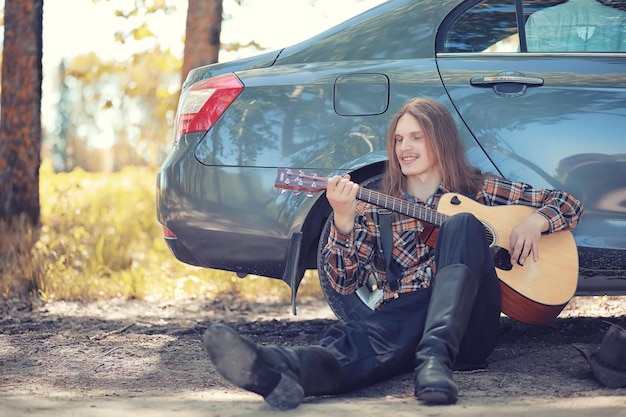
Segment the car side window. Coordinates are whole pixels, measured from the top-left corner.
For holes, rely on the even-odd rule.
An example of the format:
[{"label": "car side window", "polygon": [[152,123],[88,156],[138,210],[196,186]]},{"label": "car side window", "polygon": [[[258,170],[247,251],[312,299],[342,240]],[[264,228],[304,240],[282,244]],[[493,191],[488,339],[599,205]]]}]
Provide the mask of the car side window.
[{"label": "car side window", "polygon": [[[437,53],[509,53],[530,52],[534,53],[571,52],[626,52],[626,1],[622,0],[482,0],[470,7],[453,15],[443,24],[437,42]],[[518,12],[523,16],[518,20]]]},{"label": "car side window", "polygon": [[620,9],[626,6],[624,2],[588,0],[568,0],[556,5],[536,11],[529,16],[525,24],[527,52],[626,52],[626,12]]},{"label": "car side window", "polygon": [[515,0],[483,0],[461,13],[454,19],[444,24],[443,36],[438,39],[438,52],[453,53],[508,52],[516,52],[519,47]]}]

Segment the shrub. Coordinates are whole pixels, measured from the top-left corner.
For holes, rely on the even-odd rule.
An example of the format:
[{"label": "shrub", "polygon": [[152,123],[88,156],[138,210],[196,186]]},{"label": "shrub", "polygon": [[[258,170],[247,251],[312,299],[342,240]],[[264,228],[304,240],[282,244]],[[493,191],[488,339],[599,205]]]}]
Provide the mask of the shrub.
[{"label": "shrub", "polygon": [[[155,197],[155,171],[146,167],[128,167],[116,173],[90,173],[77,169],[69,173],[54,173],[48,160],[43,162],[40,173],[40,186],[42,226],[36,231],[23,219],[15,219],[0,226],[0,262],[0,288],[5,298],[34,291],[45,300],[57,299],[86,301],[114,297],[170,299],[200,296],[218,296],[224,292],[248,298],[264,298],[289,299],[288,285],[279,280],[253,276],[243,279],[230,272],[191,267],[176,260],[165,244],[160,226],[156,220]],[[319,289],[316,274],[308,272],[298,294],[316,294]]]}]

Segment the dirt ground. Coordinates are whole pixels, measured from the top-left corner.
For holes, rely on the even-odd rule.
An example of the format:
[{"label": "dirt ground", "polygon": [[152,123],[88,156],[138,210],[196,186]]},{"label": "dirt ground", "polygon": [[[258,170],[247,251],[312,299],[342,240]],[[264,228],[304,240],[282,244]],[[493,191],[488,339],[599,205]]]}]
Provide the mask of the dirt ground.
[{"label": "dirt ground", "polygon": [[[226,322],[263,344],[304,345],[316,342],[335,318],[321,297],[298,300],[298,316],[293,316],[288,303],[252,303],[236,300],[190,300],[159,302],[120,299],[91,303],[52,302],[29,310],[18,303],[0,301],[0,416],[43,415],[83,415],[106,416],[134,410],[135,415],[218,415],[222,417],[245,415],[276,415],[260,398],[230,385],[217,374],[202,349],[201,336],[211,321]],[[502,406],[515,407],[510,416],[543,415],[539,413],[525,414],[529,406],[542,404],[549,416],[572,416],[571,408],[579,410],[595,406],[599,408],[588,415],[626,416],[626,389],[607,389],[597,382],[586,361],[571,343],[599,344],[611,322],[626,327],[626,297],[584,297],[574,299],[554,322],[545,326],[526,326],[503,316],[501,342],[490,358],[488,370],[454,374],[460,389],[458,405],[447,408],[445,415],[502,415]],[[412,374],[406,374],[383,383],[339,397],[309,398],[296,410],[282,414],[323,415],[372,415],[361,412],[391,404],[399,417],[401,410],[422,410],[417,415],[442,415],[443,408],[419,406],[414,399]]]}]

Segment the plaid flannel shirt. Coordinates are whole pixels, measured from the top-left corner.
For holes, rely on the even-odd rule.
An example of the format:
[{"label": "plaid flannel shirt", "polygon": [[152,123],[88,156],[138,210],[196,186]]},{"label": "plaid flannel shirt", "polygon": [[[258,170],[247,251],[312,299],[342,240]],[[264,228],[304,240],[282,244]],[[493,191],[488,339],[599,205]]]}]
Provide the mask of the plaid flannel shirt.
[{"label": "plaid flannel shirt", "polygon": [[[417,234],[423,230],[423,224],[418,220],[398,214],[393,215],[392,230],[393,241],[392,260],[403,270],[396,291],[392,291],[386,281],[386,264],[380,241],[380,231],[378,226],[378,207],[364,202],[358,202],[354,228],[349,234],[341,233],[332,225],[328,241],[323,252],[325,271],[332,287],[340,294],[351,294],[371,277],[383,291],[382,305],[397,294],[415,291],[429,286],[435,269],[434,260],[434,249],[428,246]],[[574,228],[583,215],[583,208],[581,202],[570,194],[557,190],[534,189],[528,184],[510,181],[495,177],[486,177],[483,187],[473,199],[486,206],[511,205],[523,205],[537,208],[536,212],[543,215],[549,222],[549,233]],[[417,201],[409,195],[403,196],[408,200],[435,209],[441,196],[450,191],[441,185],[428,202]]]}]

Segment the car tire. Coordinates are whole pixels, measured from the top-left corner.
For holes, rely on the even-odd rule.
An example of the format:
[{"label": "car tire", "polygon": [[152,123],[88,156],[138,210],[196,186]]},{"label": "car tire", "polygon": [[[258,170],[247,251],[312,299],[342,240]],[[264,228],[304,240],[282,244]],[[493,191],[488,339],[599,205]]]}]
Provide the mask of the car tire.
[{"label": "car tire", "polygon": [[[372,313],[375,306],[382,296],[381,290],[373,292],[364,286],[360,288],[354,293],[343,295],[337,292],[331,285],[324,268],[325,261],[322,256],[322,252],[327,242],[333,220],[332,211],[321,232],[318,246],[317,259],[317,269],[321,288],[325,298],[330,308],[340,321],[344,323],[360,319]],[[376,188],[380,181],[383,175],[377,175],[365,181],[361,182],[360,186],[370,188]]]}]

